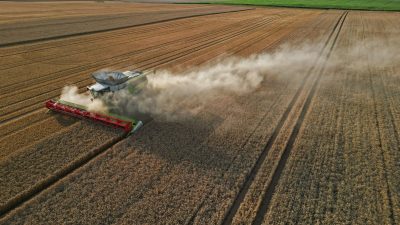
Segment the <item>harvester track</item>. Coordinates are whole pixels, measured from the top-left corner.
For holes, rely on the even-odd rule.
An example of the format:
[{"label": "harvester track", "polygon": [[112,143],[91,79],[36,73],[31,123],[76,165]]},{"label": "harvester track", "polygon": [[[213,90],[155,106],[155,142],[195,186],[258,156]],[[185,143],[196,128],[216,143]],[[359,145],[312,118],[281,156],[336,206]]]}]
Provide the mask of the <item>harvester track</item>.
[{"label": "harvester track", "polygon": [[[328,37],[320,53],[319,57],[302,82],[299,88],[296,92],[282,116],[267,143],[251,170],[239,193],[236,197],[224,219],[223,224],[231,224],[234,217],[245,197],[259,170],[267,157],[268,153],[274,144],[283,126],[287,120],[289,115],[304,89],[308,81],[314,72],[318,64],[319,59],[323,56],[324,51],[329,48],[327,56],[329,55],[335,43],[340,31],[342,25],[347,14],[345,11],[339,18]],[[290,137],[280,160],[277,168],[273,174],[272,182],[268,187],[266,196],[272,197],[273,192],[278,181],[295,139],[313,96],[319,80],[322,74],[322,68],[310,91],[304,104],[299,118],[298,119]],[[264,208],[268,208],[269,200],[267,204],[263,203],[257,213],[255,220],[252,224],[261,224],[266,211]],[[338,29],[332,45],[329,47],[328,45],[337,29]]]},{"label": "harvester track", "polygon": [[[280,39],[272,42],[267,46],[263,48],[262,48],[260,52],[262,52],[271,47],[273,48],[284,42],[285,40],[293,38],[294,33],[290,33],[285,35]],[[195,211],[190,217],[188,221],[184,224],[193,224],[198,212],[201,208],[205,201],[213,191],[211,188],[210,191],[206,194],[198,208]],[[264,114],[258,123],[250,134],[246,139],[246,140],[242,146],[242,148],[248,143],[250,139],[256,131],[261,125],[263,121],[269,114],[270,110],[269,110],[264,113]],[[224,218],[224,221],[221,223],[228,224],[232,223],[232,221],[234,214],[231,214],[232,218],[228,221]],[[234,161],[236,160],[236,156],[230,164],[231,166],[227,168],[228,169],[224,172],[226,173],[230,170],[232,165],[234,165]],[[314,27],[311,32],[317,27],[324,22],[321,19]],[[311,33],[306,33],[301,39],[307,39],[309,34]],[[241,193],[243,196],[239,195],[238,200],[240,197],[241,202],[244,198],[244,193]],[[276,98],[273,104],[274,105],[278,102],[279,98]],[[290,111],[292,107],[288,107],[286,111]],[[231,210],[228,212],[233,213]],[[237,156],[240,153],[236,153]],[[224,174],[220,175],[224,177]],[[239,204],[235,207],[237,207],[241,204]],[[305,80],[302,82],[305,83]],[[311,67],[310,72],[312,69]],[[251,43],[254,44],[256,43]],[[266,153],[261,153],[264,154]],[[252,179],[254,178],[253,176]]]},{"label": "harvester track", "polygon": [[[258,210],[255,220],[254,219],[253,224],[262,224],[264,217],[267,212],[271,200],[276,187],[277,186],[287,160],[288,159],[294,143],[300,130],[314,96],[320,80],[324,71],[325,65],[325,61],[320,69],[317,70],[317,77],[313,83],[311,90],[307,96],[306,100],[301,110],[300,115],[285,147],[275,170],[272,175],[271,182],[268,187],[262,199],[261,205]],[[326,56],[326,60],[328,60],[335,46],[341,30],[348,13],[346,10],[341,16],[337,22],[324,47],[324,50],[328,45],[333,36],[333,41],[329,48],[328,52]]]},{"label": "harvester track", "polygon": [[[388,166],[386,165],[388,161],[390,156],[388,157],[385,153],[383,147],[381,150],[382,164],[386,186],[386,194],[388,199],[389,209],[390,214],[389,217],[391,224],[396,224],[395,214],[394,212],[392,192],[390,188],[390,183],[388,177]],[[374,115],[376,123],[376,127],[379,137],[378,141],[380,146],[383,146],[382,133],[380,122],[378,115],[379,110],[377,104],[377,94],[376,87],[374,87],[372,70],[370,65],[367,63],[369,78],[370,83],[373,96],[372,95],[373,101]],[[385,106],[389,112],[389,118],[394,129],[395,139],[398,145],[399,141],[399,136],[393,114],[392,109],[386,105]],[[385,99],[389,99],[384,83],[382,76],[378,76],[379,78],[380,86],[384,88],[382,91]],[[363,22],[363,26],[365,26],[364,24]],[[365,39],[365,35],[363,38]]]}]

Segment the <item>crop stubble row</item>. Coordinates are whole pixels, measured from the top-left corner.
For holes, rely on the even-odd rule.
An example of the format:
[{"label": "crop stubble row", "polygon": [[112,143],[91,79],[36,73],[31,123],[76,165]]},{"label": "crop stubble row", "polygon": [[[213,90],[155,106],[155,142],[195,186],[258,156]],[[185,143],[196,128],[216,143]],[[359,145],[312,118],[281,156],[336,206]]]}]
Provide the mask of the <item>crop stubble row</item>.
[{"label": "crop stubble row", "polygon": [[[279,168],[280,164],[284,164],[284,155],[290,153],[289,144],[295,134],[295,129],[301,125],[300,119],[307,108],[307,101],[312,98],[312,88],[317,85],[319,76],[318,69],[321,63],[320,59],[317,57],[311,67],[305,72],[306,75],[296,93],[291,100],[289,105],[285,112],[281,116],[280,120],[273,133],[269,138],[263,150],[259,155],[253,167],[248,174],[244,184],[224,220],[225,225],[233,222],[238,223],[253,223],[258,224],[260,219],[263,215],[264,208],[268,206],[265,198],[268,198],[273,187],[273,183],[279,178],[274,177],[279,175]],[[326,41],[326,43],[322,50],[320,57],[326,55],[332,42],[331,40],[333,32],[338,31],[337,25],[340,20],[337,20],[337,14],[334,14],[329,17],[325,18],[325,26],[321,26],[325,29],[324,35],[317,36],[313,41],[317,43]]]}]

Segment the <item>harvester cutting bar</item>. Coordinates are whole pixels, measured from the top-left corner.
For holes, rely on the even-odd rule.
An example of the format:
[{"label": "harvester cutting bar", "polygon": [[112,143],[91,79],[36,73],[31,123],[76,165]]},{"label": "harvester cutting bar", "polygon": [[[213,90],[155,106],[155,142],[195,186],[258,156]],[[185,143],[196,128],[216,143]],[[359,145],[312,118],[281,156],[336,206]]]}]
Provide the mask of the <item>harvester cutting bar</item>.
[{"label": "harvester cutting bar", "polygon": [[111,116],[106,115],[93,112],[86,111],[86,110],[75,107],[65,104],[63,104],[57,101],[53,100],[48,100],[45,104],[47,108],[59,112],[73,116],[83,118],[87,118],[92,120],[101,122],[105,124],[123,128],[127,133],[131,132],[133,128],[133,124],[129,121],[125,121]]}]

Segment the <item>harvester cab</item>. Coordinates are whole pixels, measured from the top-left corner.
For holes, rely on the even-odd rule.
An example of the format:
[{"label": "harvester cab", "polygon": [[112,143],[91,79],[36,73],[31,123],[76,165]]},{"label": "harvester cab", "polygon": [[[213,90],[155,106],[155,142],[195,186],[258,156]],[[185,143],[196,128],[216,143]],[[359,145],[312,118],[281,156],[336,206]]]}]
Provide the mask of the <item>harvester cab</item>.
[{"label": "harvester cab", "polygon": [[[138,130],[143,124],[142,120],[137,117],[141,116],[134,116],[120,115],[116,112],[110,111],[101,113],[88,111],[86,106],[67,101],[60,99],[52,99],[45,102],[46,107],[53,111],[62,113],[77,117],[88,119],[109,125],[123,128],[128,136]],[[147,83],[147,77],[140,71],[127,71],[123,72],[115,71],[100,71],[92,74],[92,77],[95,79],[96,83],[88,87],[87,88],[92,97],[92,102],[94,98],[98,98],[103,99],[100,97],[107,93],[112,93],[124,89],[133,95],[139,92],[144,88]]]}]

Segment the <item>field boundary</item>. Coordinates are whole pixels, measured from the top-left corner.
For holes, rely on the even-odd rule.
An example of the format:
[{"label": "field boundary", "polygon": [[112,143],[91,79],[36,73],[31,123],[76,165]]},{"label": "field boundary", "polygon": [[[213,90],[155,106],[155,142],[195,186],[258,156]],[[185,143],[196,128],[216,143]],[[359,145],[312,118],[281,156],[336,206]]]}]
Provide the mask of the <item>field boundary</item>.
[{"label": "field boundary", "polygon": [[398,9],[376,9],[372,8],[368,9],[358,8],[342,7],[329,7],[307,6],[296,5],[296,6],[272,4],[265,4],[235,3],[213,2],[176,2],[172,4],[190,4],[209,5],[213,5],[234,6],[245,6],[249,7],[251,6],[255,7],[270,8],[279,8],[296,9],[300,9],[321,10],[347,10],[356,11],[385,12],[400,12],[400,10]]}]

